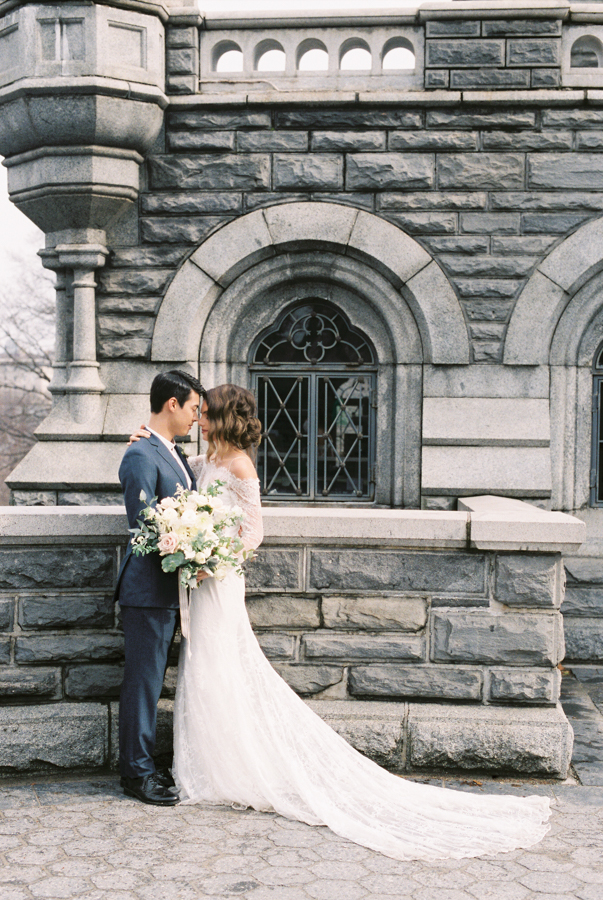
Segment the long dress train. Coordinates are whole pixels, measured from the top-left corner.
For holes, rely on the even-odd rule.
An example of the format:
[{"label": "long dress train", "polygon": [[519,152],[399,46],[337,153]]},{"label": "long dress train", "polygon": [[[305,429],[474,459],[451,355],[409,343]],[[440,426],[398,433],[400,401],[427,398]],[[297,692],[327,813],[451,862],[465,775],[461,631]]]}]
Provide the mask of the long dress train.
[{"label": "long dress train", "polygon": [[[357,752],[304,703],[274,670],[260,649],[246,613],[244,580],[231,573],[222,581],[205,579],[191,597],[190,656],[181,648],[175,706],[175,776],[184,802],[228,803],[276,813],[313,825],[325,825],[345,838],[399,860],[472,857],[536,845],[548,831],[549,801],[544,797],[482,796],[416,783],[393,775]],[[241,506],[245,514],[243,539],[247,547],[257,546],[262,539],[259,485],[256,480],[239,480],[229,471],[200,458],[192,461],[200,472],[199,487],[219,477],[224,482],[224,504]]]}]

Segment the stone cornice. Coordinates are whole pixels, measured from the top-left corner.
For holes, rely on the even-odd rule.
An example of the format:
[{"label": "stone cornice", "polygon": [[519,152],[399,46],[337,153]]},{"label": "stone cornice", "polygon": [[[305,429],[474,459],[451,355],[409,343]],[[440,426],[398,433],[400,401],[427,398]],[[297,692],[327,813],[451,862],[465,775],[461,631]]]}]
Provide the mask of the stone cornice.
[{"label": "stone cornice", "polygon": [[[158,16],[163,23],[167,22],[170,14],[166,5],[148,0],[104,0],[99,5],[131,10]],[[5,15],[15,8],[22,7],[40,1],[38,0],[4,0],[0,5],[0,17]]]},{"label": "stone cornice", "polygon": [[377,104],[403,106],[439,106],[463,104],[517,106],[567,106],[588,102],[599,105],[603,102],[603,91],[578,89],[536,89],[532,90],[463,91],[445,90],[363,92],[343,91],[268,91],[204,92],[193,95],[174,95],[169,98],[169,107],[173,110],[180,109],[185,110],[209,107],[296,105],[363,106],[367,104]]},{"label": "stone cornice", "polygon": [[152,85],[99,76],[58,76],[53,78],[41,77],[29,77],[13,82],[0,90],[0,103],[6,103],[24,96],[54,96],[58,94],[79,95],[100,95],[113,96],[131,100],[154,103],[162,109],[167,107],[169,100],[160,89]]}]

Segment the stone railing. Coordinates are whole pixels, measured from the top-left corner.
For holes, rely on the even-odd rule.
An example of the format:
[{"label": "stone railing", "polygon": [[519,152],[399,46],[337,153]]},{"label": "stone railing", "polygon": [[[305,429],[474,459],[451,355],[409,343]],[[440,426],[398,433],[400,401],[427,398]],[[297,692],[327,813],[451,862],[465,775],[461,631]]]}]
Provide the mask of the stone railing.
[{"label": "stone railing", "polygon": [[[423,79],[424,28],[415,22],[415,13],[408,15],[386,15],[330,17],[307,15],[297,19],[293,16],[268,18],[259,29],[256,15],[245,22],[237,17],[207,16],[200,34],[200,70],[202,91],[242,89],[246,87],[252,90],[361,90],[377,88],[421,87]],[[262,61],[266,53],[279,53],[282,69],[265,70]],[[225,53],[229,53],[234,65],[221,72],[221,65]],[[407,50],[402,66],[395,63],[395,50]],[[351,56],[345,56],[355,50],[358,62]],[[393,64],[388,65],[388,54],[392,54]],[[308,55],[312,51],[317,64]]]},{"label": "stone railing", "polygon": [[[248,607],[260,643],[277,670],[317,711],[361,750],[396,771],[421,771],[438,768],[514,771],[561,777],[566,773],[571,751],[571,730],[558,703],[560,674],[557,666],[564,654],[562,617],[559,611],[564,589],[562,553],[574,551],[583,539],[584,525],[568,515],[544,512],[519,501],[487,497],[467,499],[459,512],[404,510],[265,509],[266,542],[248,574]],[[0,515],[0,684],[4,707],[0,714],[0,771],[114,765],[123,642],[112,592],[126,533],[125,513],[120,508],[28,508],[3,508]],[[163,690],[160,749],[169,750],[171,705],[176,673],[174,659]]]},{"label": "stone railing", "polygon": [[[390,94],[390,101],[424,89],[466,92],[501,90],[545,90],[562,87],[603,88],[603,25],[597,5],[535,2],[519,8],[491,1],[461,3],[430,3],[394,12],[389,9],[340,13],[211,13],[203,15],[187,9],[172,9],[168,26],[167,51],[168,90],[175,94],[213,93],[290,95],[299,92],[334,93],[338,101],[372,101],[375,92]],[[278,51],[277,65],[265,66],[264,55]],[[362,60],[345,59],[349,51],[364,51]],[[400,50],[408,51],[403,57],[394,54]]]}]

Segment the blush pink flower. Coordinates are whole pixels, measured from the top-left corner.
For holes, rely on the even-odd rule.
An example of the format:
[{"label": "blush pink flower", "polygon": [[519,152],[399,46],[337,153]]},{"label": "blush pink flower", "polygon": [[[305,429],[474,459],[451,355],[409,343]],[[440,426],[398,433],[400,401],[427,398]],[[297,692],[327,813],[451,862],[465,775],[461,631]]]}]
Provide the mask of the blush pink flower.
[{"label": "blush pink flower", "polygon": [[169,533],[162,536],[158,543],[158,548],[161,555],[167,555],[175,552],[178,546],[179,540],[178,536],[173,533]]}]

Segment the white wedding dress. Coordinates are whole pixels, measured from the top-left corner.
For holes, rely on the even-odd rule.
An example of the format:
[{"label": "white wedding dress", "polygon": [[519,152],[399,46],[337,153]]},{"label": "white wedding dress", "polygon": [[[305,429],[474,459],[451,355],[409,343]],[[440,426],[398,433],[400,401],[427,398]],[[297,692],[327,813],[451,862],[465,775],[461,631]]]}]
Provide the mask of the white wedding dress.
[{"label": "white wedding dress", "polygon": [[[547,798],[479,795],[415,783],[387,772],[352,748],[299,698],[270,665],[253,634],[246,612],[244,579],[230,573],[222,582],[208,577],[191,595],[190,656],[181,648],[175,706],[175,777],[183,801],[231,804],[272,812],[313,825],[325,825],[345,838],[399,860],[473,857],[535,845],[548,831],[549,802]],[[247,548],[255,548],[263,538],[258,480],[241,480],[202,457],[191,460],[200,488],[217,478],[224,481],[223,498],[227,505],[239,505],[245,512],[242,538]]]}]

